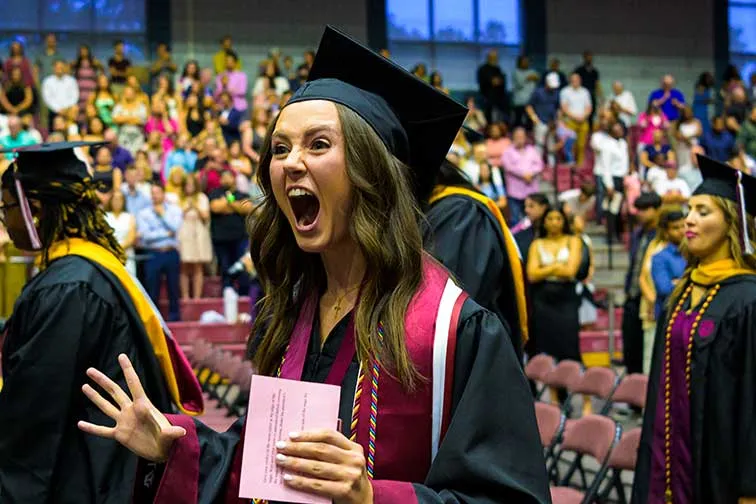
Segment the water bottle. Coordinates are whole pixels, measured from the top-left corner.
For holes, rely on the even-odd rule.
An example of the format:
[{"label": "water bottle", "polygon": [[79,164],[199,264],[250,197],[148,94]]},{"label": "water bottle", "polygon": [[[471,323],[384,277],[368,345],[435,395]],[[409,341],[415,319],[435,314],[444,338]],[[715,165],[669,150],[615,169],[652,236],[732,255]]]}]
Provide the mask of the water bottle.
[{"label": "water bottle", "polygon": [[236,324],[238,317],[238,302],[239,296],[233,287],[225,287],[223,291],[224,313],[226,320],[229,324]]}]

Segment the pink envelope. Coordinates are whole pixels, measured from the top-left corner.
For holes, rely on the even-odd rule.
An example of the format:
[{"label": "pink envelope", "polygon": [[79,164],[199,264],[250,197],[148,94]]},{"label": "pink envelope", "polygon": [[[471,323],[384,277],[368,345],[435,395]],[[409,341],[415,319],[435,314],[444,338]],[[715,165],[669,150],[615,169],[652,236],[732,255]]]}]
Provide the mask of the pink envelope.
[{"label": "pink envelope", "polygon": [[239,497],[246,499],[265,499],[273,501],[308,504],[330,504],[330,499],[290,489],[283,484],[283,472],[274,461],[277,451],[275,446],[278,441],[289,441],[289,432],[337,427],[341,387],[330,385],[297,381],[254,375],[251,382],[242,460],[242,466]]}]

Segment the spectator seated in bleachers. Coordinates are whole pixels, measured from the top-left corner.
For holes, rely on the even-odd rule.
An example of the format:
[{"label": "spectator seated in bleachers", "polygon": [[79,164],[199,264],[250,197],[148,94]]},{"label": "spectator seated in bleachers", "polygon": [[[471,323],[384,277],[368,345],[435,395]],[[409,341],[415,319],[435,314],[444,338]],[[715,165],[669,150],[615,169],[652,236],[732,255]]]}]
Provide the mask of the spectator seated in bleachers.
[{"label": "spectator seated in bleachers", "polygon": [[[23,126],[20,118],[14,114],[8,117],[8,133],[5,135],[0,137],[0,148],[10,151],[10,150],[32,145],[36,143],[36,142],[32,135],[23,129]],[[12,152],[6,152],[5,157],[8,161],[14,158]]]}]

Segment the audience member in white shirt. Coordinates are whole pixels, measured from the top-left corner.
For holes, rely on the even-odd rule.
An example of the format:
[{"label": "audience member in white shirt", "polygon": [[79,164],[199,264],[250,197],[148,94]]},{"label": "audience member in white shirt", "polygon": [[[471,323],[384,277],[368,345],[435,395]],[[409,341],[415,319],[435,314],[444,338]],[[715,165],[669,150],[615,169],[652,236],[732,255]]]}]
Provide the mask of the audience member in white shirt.
[{"label": "audience member in white shirt", "polygon": [[646,170],[645,179],[647,190],[655,190],[655,186],[658,181],[667,178],[667,174],[665,168],[664,168],[667,162],[663,154],[658,153],[652,162],[651,167]]},{"label": "audience member in white shirt", "polygon": [[624,125],[629,127],[634,123],[637,112],[637,105],[634,96],[629,90],[625,89],[623,84],[619,81],[613,82],[613,95],[609,97],[606,103],[606,107],[616,113],[619,119]]},{"label": "audience member in white shirt", "polygon": [[594,162],[593,171],[596,191],[595,206],[595,215],[598,222],[600,223],[603,217],[602,206],[606,193],[602,178],[604,171],[604,159],[603,155],[605,143],[612,140],[609,130],[611,123],[607,118],[608,113],[602,113],[599,118],[598,129],[591,134],[590,142],[590,146],[594,153]]},{"label": "audience member in white shirt", "polygon": [[589,91],[581,85],[581,77],[576,73],[570,74],[570,85],[564,88],[560,92],[560,108],[565,117],[565,125],[576,133],[577,137],[576,144],[576,164],[580,167],[583,163],[586,143],[589,131],[589,119],[593,111],[591,97]]},{"label": "audience member in white shirt", "polygon": [[673,162],[669,162],[665,167],[666,177],[662,178],[656,180],[653,187],[655,192],[662,198],[663,203],[668,204],[686,204],[691,195],[691,190],[686,181],[678,176],[678,169],[677,164]]},{"label": "audience member in white shirt", "polygon": [[610,128],[610,135],[601,145],[602,169],[599,179],[603,185],[607,195],[601,203],[603,211],[607,211],[616,217],[621,206],[624,189],[624,177],[628,174],[630,162],[628,145],[624,137],[624,126],[616,121]]},{"label": "audience member in white shirt", "polygon": [[78,105],[79,97],[79,89],[77,81],[73,76],[66,74],[66,65],[64,61],[60,60],[55,62],[53,75],[46,76],[42,83],[42,96],[49,111],[49,120],[48,124],[51,124],[55,116],[65,113],[70,108]]}]

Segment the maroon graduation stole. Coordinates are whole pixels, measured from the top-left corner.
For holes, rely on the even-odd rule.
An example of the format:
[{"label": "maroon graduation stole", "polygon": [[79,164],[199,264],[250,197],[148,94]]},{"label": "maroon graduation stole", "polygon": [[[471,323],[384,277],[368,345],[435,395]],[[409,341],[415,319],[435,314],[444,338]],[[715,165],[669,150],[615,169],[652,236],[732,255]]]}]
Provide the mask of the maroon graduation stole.
[{"label": "maroon graduation stole", "polygon": [[[318,299],[316,294],[308,296],[300,310],[297,322],[282,362],[279,377],[292,380],[301,380],[315,318]],[[354,317],[352,313],[346,330],[346,334],[325,382],[327,384],[340,386],[353,359],[356,352],[355,339]]]}]

